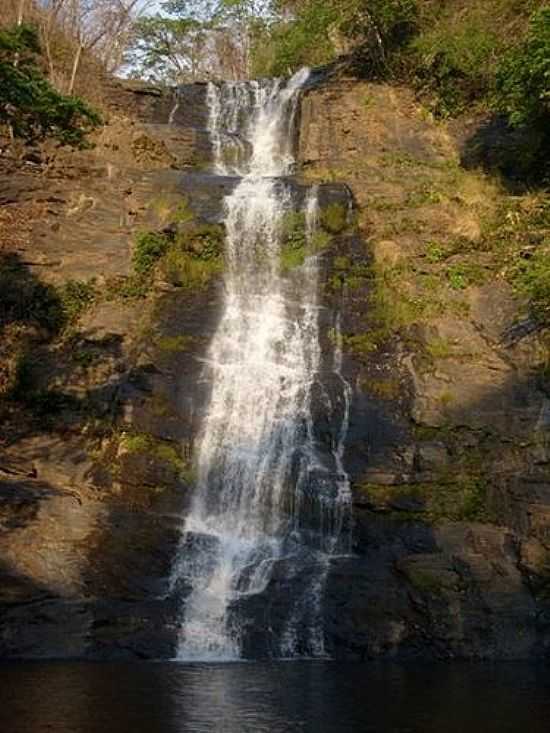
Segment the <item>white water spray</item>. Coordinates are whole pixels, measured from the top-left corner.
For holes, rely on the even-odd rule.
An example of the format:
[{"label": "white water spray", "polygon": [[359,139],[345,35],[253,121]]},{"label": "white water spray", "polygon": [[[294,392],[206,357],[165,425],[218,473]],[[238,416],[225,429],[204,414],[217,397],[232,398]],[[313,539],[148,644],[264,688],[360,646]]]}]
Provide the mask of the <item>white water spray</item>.
[{"label": "white water spray", "polygon": [[[184,541],[175,572],[191,588],[186,603],[178,655],[179,659],[228,660],[241,657],[241,628],[229,610],[236,601],[263,592],[270,581],[275,563],[304,544],[301,531],[311,475],[326,473],[315,443],[311,405],[312,386],[319,378],[321,355],[319,342],[318,255],[307,256],[300,270],[300,287],[292,289],[281,268],[281,246],[283,222],[293,206],[291,191],[283,178],[292,172],[294,123],[300,90],[309,76],[304,69],[287,82],[208,84],[209,127],[216,174],[238,176],[241,180],[225,201],[226,248],[225,307],[207,358],[212,390],[199,441],[197,456],[197,488],[185,526]],[[321,596],[329,566],[329,555],[335,550],[350,499],[345,486],[342,459],[348,409],[334,455],[337,471],[334,489],[316,499],[319,506],[318,547],[308,547],[306,554],[313,563],[307,587],[291,610],[277,653],[292,657],[296,651],[299,626],[307,625],[307,654],[323,656]],[[305,201],[306,241],[311,242],[319,224],[318,198],[315,186]]]}]

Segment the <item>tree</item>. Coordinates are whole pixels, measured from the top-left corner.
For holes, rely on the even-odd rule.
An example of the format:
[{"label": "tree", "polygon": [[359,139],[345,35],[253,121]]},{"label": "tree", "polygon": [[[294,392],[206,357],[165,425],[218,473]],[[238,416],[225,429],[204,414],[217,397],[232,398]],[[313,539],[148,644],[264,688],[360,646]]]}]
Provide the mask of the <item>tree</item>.
[{"label": "tree", "polygon": [[271,4],[269,0],[170,0],[162,4],[162,12],[150,17],[144,17],[135,26],[134,39],[128,60],[136,75],[143,75],[152,80],[167,83],[178,83],[220,77],[231,79],[247,78],[250,74],[252,39],[257,20],[267,17]]},{"label": "tree", "polygon": [[522,126],[530,124],[550,126],[550,7],[544,7],[532,16],[529,30],[525,41],[515,48],[506,56],[497,73],[496,88],[498,108],[507,115],[511,125]]},{"label": "tree", "polygon": [[[58,88],[73,92],[83,56],[87,55],[91,57],[108,72],[113,71],[121,65],[125,49],[129,39],[131,27],[136,19],[150,4],[151,0],[36,0],[33,19],[40,28],[42,41],[48,64],[50,79]],[[67,63],[68,55],[72,59]]]},{"label": "tree", "polygon": [[52,135],[64,143],[80,146],[84,144],[86,133],[101,122],[98,114],[78,98],[62,95],[45,79],[36,63],[40,50],[38,35],[35,29],[22,23],[10,29],[0,31],[0,124],[8,125],[13,135],[30,139],[37,139]]},{"label": "tree", "polygon": [[267,18],[267,25],[259,34],[253,53],[256,73],[281,75],[286,74],[303,65],[318,65],[330,62],[339,55],[351,52],[377,75],[387,74],[389,55],[409,37],[414,28],[417,11],[417,0],[274,0],[271,13]]},{"label": "tree", "polygon": [[129,60],[134,69],[134,73],[156,83],[178,84],[203,78],[208,75],[206,47],[208,42],[207,34],[201,21],[189,18],[169,18],[156,14],[155,16],[142,18],[134,26],[135,41]]}]

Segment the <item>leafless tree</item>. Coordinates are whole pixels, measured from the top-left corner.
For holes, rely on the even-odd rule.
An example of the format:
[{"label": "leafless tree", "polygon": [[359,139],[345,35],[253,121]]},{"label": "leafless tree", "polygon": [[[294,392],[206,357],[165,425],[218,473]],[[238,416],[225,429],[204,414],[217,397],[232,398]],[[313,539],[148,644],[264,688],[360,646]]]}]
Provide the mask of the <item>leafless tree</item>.
[{"label": "leafless tree", "polygon": [[[38,13],[43,45],[48,64],[50,80],[58,87],[69,93],[73,93],[78,72],[84,55],[89,54],[107,71],[114,71],[122,62],[125,46],[128,41],[130,29],[137,16],[145,11],[151,0],[39,0]],[[65,47],[69,46],[72,57],[69,69],[56,70],[56,54],[54,50],[55,43],[61,41]]]}]

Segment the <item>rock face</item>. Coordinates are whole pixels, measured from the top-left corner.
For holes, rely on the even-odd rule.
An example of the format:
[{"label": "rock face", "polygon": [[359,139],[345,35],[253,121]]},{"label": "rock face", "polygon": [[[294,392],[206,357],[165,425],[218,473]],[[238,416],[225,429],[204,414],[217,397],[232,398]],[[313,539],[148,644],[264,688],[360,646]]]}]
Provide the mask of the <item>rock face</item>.
[{"label": "rock face", "polygon": [[[1,405],[3,432],[0,443],[1,527],[0,655],[6,657],[170,657],[173,652],[177,604],[170,600],[170,574],[190,485],[189,459],[206,387],[199,384],[200,360],[218,316],[220,283],[206,278],[193,289],[177,287],[161,276],[148,284],[135,279],[133,261],[138,231],[157,230],[170,225],[171,211],[185,203],[198,225],[218,220],[222,189],[204,196],[209,182],[188,181],[196,171],[184,167],[198,155],[196,143],[203,129],[183,130],[178,137],[167,123],[176,101],[157,90],[131,85],[113,89],[113,116],[97,138],[94,151],[68,152],[43,148],[33,151],[34,165],[20,165],[0,178],[0,197],[13,218],[22,218],[21,235],[8,251],[0,251],[1,265],[18,280],[26,308],[37,308],[35,318],[10,310],[0,325],[17,355],[15,386],[4,393]],[[68,282],[78,296],[70,302],[77,312],[61,330],[41,311],[62,308]]]},{"label": "rock face", "polygon": [[504,278],[502,257],[483,231],[507,198],[484,174],[460,166],[460,146],[443,126],[429,121],[407,90],[339,78],[307,93],[302,105],[300,156],[304,175],[310,180],[346,181],[358,206],[359,239],[349,248],[344,244],[328,269],[339,278],[339,288],[330,288],[328,302],[342,311],[346,376],[355,388],[346,457],[354,491],[354,558],[335,560],[327,588],[326,630],[335,657],[422,656],[440,658],[525,658],[548,654],[548,504],[550,497],[548,386],[539,376],[548,358],[547,335],[534,327],[518,327],[524,305]]},{"label": "rock face", "polygon": [[[322,348],[333,352],[335,315],[340,313],[346,378],[354,391],[344,460],[354,491],[353,555],[333,558],[325,592],[324,612],[327,649],[337,659],[396,657],[513,659],[546,656],[550,638],[550,394],[539,372],[548,352],[543,333],[520,319],[523,305],[502,275],[497,253],[485,246],[485,224],[497,212],[503,195],[483,174],[462,168],[458,144],[444,127],[427,119],[407,90],[339,78],[320,82],[303,96],[299,142],[300,176],[321,183],[321,207],[334,215],[353,195],[356,222],[326,221],[335,234],[323,262]],[[0,439],[0,657],[170,657],[174,651],[178,605],[169,577],[193,480],[191,454],[209,387],[201,381],[201,362],[219,315],[221,286],[218,269],[203,270],[193,285],[164,267],[148,283],[135,276],[136,235],[139,231],[184,232],[190,225],[214,240],[222,218],[221,202],[235,181],[208,176],[209,150],[204,85],[192,85],[171,96],[149,86],[125,84],[111,89],[112,114],[93,151],[71,153],[43,148],[27,152],[25,162],[0,170],[0,225],[6,233],[0,257],[23,291],[53,306],[67,281],[92,283],[92,291],[80,288],[75,312],[61,330],[45,317],[23,317],[14,306],[0,324],[5,346],[0,347],[3,433]],[[301,580],[281,569],[250,609],[246,650],[264,656],[254,630],[267,619],[275,630],[288,594]],[[316,436],[328,444],[335,429],[319,404]]]}]

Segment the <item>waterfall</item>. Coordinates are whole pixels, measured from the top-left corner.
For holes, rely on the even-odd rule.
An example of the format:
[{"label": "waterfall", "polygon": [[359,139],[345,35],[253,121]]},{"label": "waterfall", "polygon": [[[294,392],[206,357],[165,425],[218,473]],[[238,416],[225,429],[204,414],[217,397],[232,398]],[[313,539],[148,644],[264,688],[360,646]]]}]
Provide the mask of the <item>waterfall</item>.
[{"label": "waterfall", "polygon": [[[333,471],[319,456],[312,414],[312,391],[321,374],[318,289],[319,256],[311,253],[291,279],[283,271],[281,260],[282,234],[286,216],[297,208],[287,178],[293,171],[294,126],[300,92],[309,75],[304,69],[287,82],[280,81],[209,84],[207,94],[209,114],[208,126],[214,157],[214,174],[237,177],[238,182],[225,201],[226,250],[225,301],[222,315],[207,356],[206,375],[212,387],[196,450],[197,485],[186,521],[175,575],[189,589],[183,613],[178,659],[219,660],[239,659],[242,652],[242,629],[232,607],[240,599],[260,594],[268,588],[276,563],[288,557],[293,568],[306,568],[307,581],[294,601],[289,599],[289,617],[272,653],[291,657],[298,653],[298,629],[306,629],[302,647],[309,656],[323,656],[322,595],[332,553],[336,553],[350,501],[342,459],[349,404],[334,449]],[[302,205],[306,241],[311,242],[319,226],[318,188],[312,187]],[[337,356],[333,372],[342,375]]]}]

